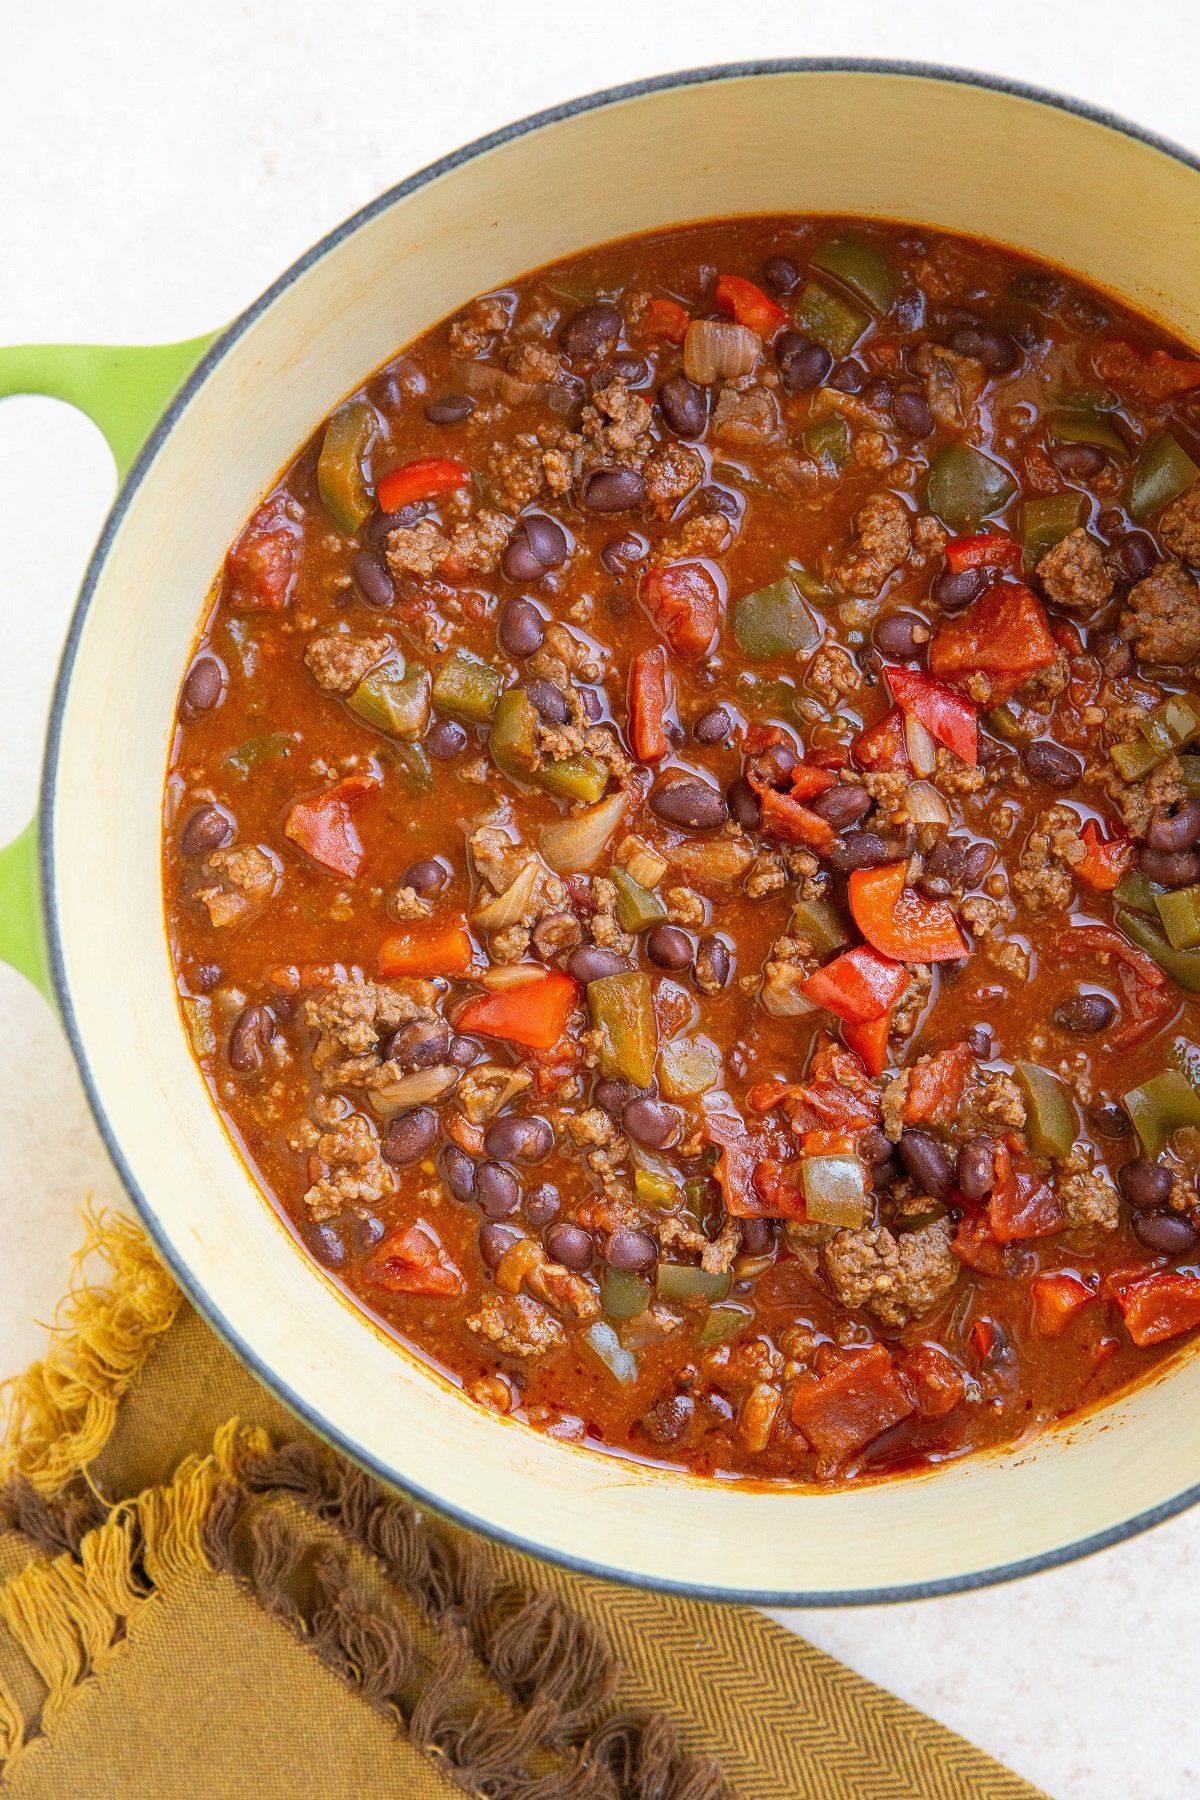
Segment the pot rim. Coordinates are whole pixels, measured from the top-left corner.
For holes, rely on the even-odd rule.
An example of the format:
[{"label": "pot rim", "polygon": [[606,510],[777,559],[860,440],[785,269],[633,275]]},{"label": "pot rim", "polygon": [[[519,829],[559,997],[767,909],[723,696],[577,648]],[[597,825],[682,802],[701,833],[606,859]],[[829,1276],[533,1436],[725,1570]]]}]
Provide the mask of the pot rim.
[{"label": "pot rim", "polygon": [[1200,1482],[1119,1524],[1030,1557],[938,1579],[851,1590],[734,1589],[634,1574],[607,1563],[558,1552],[475,1517],[419,1484],[402,1481],[393,1469],[355,1444],[255,1353],[196,1281],[129,1166],[92,1075],[66,977],[55,892],[54,823],[64,714],[82,631],[111,546],[154,458],[192,398],[233,345],[269,306],[322,258],[392,205],[456,168],[545,127],[632,99],[674,89],[763,76],[798,74],[856,74],[907,77],[993,92],[1072,115],[1146,145],[1200,174],[1200,156],[1102,107],[1007,77],[923,61],[846,57],[787,57],[716,64],[646,77],[582,95],[504,125],[423,166],[357,210],[303,253],[215,339],[177,391],[150,432],[120,487],[91,555],[72,614],[51,701],[37,807],[39,878],[50,976],[62,1023],[100,1136],[143,1225],[186,1296],[253,1374],[322,1439],[377,1478],[464,1527],[533,1557],[594,1577],[686,1597],[763,1607],[821,1608],[896,1603],[968,1592],[1061,1566],[1120,1543],[1200,1503]]}]

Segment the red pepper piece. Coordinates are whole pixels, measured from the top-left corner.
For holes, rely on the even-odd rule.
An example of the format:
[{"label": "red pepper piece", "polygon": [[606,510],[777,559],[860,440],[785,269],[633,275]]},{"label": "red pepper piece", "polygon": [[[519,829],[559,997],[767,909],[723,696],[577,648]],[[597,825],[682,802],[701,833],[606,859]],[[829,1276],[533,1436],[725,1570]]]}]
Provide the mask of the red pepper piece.
[{"label": "red pepper piece", "polygon": [[989,678],[988,706],[996,707],[1011,697],[1030,675],[1054,662],[1057,651],[1042,603],[1029,588],[1021,584],[1003,583],[988,590],[961,615],[942,621],[929,645],[930,673],[947,683],[960,685],[973,675],[982,674]]},{"label": "red pepper piece", "polygon": [[456,1297],[464,1292],[465,1286],[461,1275],[427,1231],[415,1225],[391,1233],[383,1239],[365,1267],[367,1278],[373,1285],[389,1291],[433,1297]]},{"label": "red pepper piece", "polygon": [[690,321],[689,314],[679,302],[671,298],[659,297],[649,301],[642,314],[640,323],[643,335],[652,339],[665,341],[678,345],[684,341]]},{"label": "red pepper piece", "polygon": [[866,1022],[844,1022],[842,1029],[842,1035],[847,1047],[861,1059],[867,1070],[873,1077],[882,1075],[887,1065],[891,1017],[890,1012],[878,1019]]},{"label": "red pepper piece", "polygon": [[977,761],[977,708],[973,703],[949,687],[917,670],[885,665],[884,671],[893,695],[903,712],[921,723],[934,739],[948,748],[965,763],[974,768]]},{"label": "red pepper piece", "polygon": [[1006,568],[1020,570],[1023,560],[1022,546],[1009,535],[1000,532],[986,533],[956,538],[946,544],[944,554],[951,571],[955,573],[978,567]]},{"label": "red pepper piece", "polygon": [[552,1050],[564,1035],[569,1018],[577,1003],[579,984],[569,975],[559,970],[542,970],[527,981],[491,991],[468,1000],[457,1016],[456,1029],[465,1034],[476,1032],[544,1051]]},{"label": "red pepper piece", "polygon": [[981,1210],[967,1215],[958,1223],[951,1245],[952,1252],[968,1267],[980,1274],[991,1276],[1003,1276],[1006,1271],[1004,1247],[993,1232],[986,1211]]},{"label": "red pepper piece", "polygon": [[665,730],[664,719],[667,702],[667,664],[665,650],[660,646],[652,646],[638,653],[631,666],[629,695],[630,733],[635,754],[642,763],[655,763],[667,756],[670,746]]},{"label": "red pepper piece", "polygon": [[1081,836],[1086,848],[1086,856],[1073,866],[1074,872],[1085,884],[1098,891],[1107,892],[1115,888],[1132,861],[1135,849],[1132,841],[1125,833],[1118,833],[1110,839],[1103,837],[1095,819],[1087,819],[1082,827]]},{"label": "red pepper piece", "polygon": [[1160,348],[1145,352],[1123,338],[1101,342],[1093,351],[1092,365],[1100,379],[1139,399],[1160,403],[1200,387],[1200,361],[1172,357]]},{"label": "red pepper piece", "polygon": [[366,794],[379,786],[379,778],[371,772],[345,777],[317,797],[295,801],[285,816],[283,828],[286,835],[316,861],[332,871],[349,879],[356,877],[364,852],[352,815],[353,805]]},{"label": "red pepper piece", "polygon": [[952,1124],[959,1108],[970,1076],[975,1066],[974,1054],[967,1042],[959,1042],[940,1051],[919,1058],[912,1066],[903,1109],[904,1123],[910,1125],[927,1124],[939,1126]]},{"label": "red pepper piece", "polygon": [[934,1344],[924,1343],[918,1345],[905,1355],[901,1367],[914,1393],[918,1412],[922,1418],[940,1418],[946,1416],[962,1401],[965,1391],[963,1374],[948,1354]]},{"label": "red pepper piece", "polygon": [[1200,1325],[1200,1278],[1175,1271],[1163,1270],[1133,1283],[1117,1296],[1130,1336],[1137,1347],[1147,1347],[1164,1341]]},{"label": "red pepper piece", "polygon": [[853,1025],[885,1019],[909,983],[909,975],[903,965],[882,956],[868,945],[859,945],[839,955],[831,962],[816,970],[801,984],[800,992],[813,1002]]},{"label": "red pepper piece", "polygon": [[473,959],[473,947],[465,924],[459,922],[415,927],[391,934],[380,944],[379,969],[385,980],[403,977],[418,978],[459,975],[469,968]]},{"label": "red pepper piece", "polygon": [[1043,1336],[1060,1337],[1080,1311],[1099,1296],[1076,1276],[1064,1270],[1037,1275],[1030,1284],[1034,1326]]},{"label": "red pepper piece", "polygon": [[881,719],[858,735],[852,746],[853,760],[858,767],[881,772],[891,772],[906,768],[908,763],[903,714],[899,706],[893,706]]},{"label": "red pepper piece", "polygon": [[772,788],[764,787],[760,794],[762,834],[787,842],[804,845],[824,855],[834,846],[835,834],[830,823],[799,801]]},{"label": "red pepper piece", "polygon": [[969,946],[951,907],[945,901],[924,899],[906,885],[907,865],[904,861],[853,871],[848,882],[851,912],[863,936],[881,954],[897,962],[928,962],[954,960],[969,954]]},{"label": "red pepper piece", "polygon": [[760,288],[745,278],[732,275],[721,275],[717,281],[716,302],[719,309],[732,315],[737,323],[756,332],[765,339],[769,339],[787,320],[788,316],[784,309]]},{"label": "red pepper piece", "polygon": [[823,1478],[833,1475],[857,1452],[916,1410],[912,1390],[880,1342],[861,1349],[824,1350],[817,1380],[797,1385],[792,1402],[792,1420],[818,1454],[817,1475]]},{"label": "red pepper piece", "polygon": [[417,501],[430,499],[468,484],[471,478],[469,470],[456,460],[442,457],[427,457],[412,460],[384,475],[377,486],[377,502],[382,512],[391,513]]}]

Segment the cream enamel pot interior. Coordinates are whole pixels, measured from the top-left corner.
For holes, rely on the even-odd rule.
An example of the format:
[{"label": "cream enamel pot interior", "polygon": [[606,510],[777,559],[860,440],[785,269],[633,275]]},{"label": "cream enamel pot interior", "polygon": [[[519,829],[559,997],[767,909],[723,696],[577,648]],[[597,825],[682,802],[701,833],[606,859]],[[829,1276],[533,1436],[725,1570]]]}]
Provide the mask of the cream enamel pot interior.
[{"label": "cream enamel pot interior", "polygon": [[[630,1580],[721,1596],[806,1604],[905,1597],[966,1587],[1094,1549],[1191,1503],[1200,1489],[1200,1358],[1188,1354],[1127,1399],[1007,1454],[980,1455],[928,1474],[847,1492],[771,1491],[703,1483],[560,1444],[474,1407],[427,1367],[379,1335],[298,1252],[254,1185],[213,1110],[182,1033],[165,941],[159,863],[161,795],[176,694],[213,572],[256,499],[333,405],[405,342],[478,292],[589,243],[705,216],[791,210],[879,214],[977,233],[1066,265],[1200,343],[1200,171],[1185,156],[1122,125],[1048,97],[934,69],[796,63],[694,72],[583,100],[495,135],[401,185],[313,250],[207,352],[151,436],[120,494],[86,579],[56,693],[40,816],[42,893],[54,987],[104,1137],[148,1227],[197,1304],[282,1397],[353,1458],[468,1523],[553,1558]],[[198,353],[199,345],[162,350],[148,389],[171,386]],[[11,851],[2,868],[13,945],[21,859]],[[33,375],[0,364],[0,391],[40,385]],[[88,405],[87,381],[61,372],[54,390]],[[141,424],[109,424],[116,449],[130,450]]]}]

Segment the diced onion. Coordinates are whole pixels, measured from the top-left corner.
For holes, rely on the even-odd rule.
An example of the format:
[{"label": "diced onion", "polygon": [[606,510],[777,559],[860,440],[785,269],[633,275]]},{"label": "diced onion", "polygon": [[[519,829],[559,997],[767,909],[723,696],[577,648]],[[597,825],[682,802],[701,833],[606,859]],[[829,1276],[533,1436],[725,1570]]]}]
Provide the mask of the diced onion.
[{"label": "diced onion", "polygon": [[367,1099],[377,1116],[388,1120],[400,1111],[441,1099],[456,1086],[462,1071],[453,1065],[444,1064],[412,1071],[402,1076],[396,1081],[379,1088],[368,1090]]},{"label": "diced onion", "polygon": [[759,336],[748,328],[725,320],[698,320],[689,324],[684,345],[684,371],[689,379],[704,384],[751,373],[763,348]]},{"label": "diced onion", "polygon": [[636,1357],[621,1345],[616,1333],[610,1325],[598,1320],[588,1328],[584,1335],[593,1351],[622,1385],[630,1385],[637,1379],[638,1365]]},{"label": "diced onion", "polygon": [[622,818],[626,807],[626,793],[619,791],[600,802],[566,818],[542,826],[540,834],[542,852],[551,868],[560,873],[581,872],[590,869],[598,860]]},{"label": "diced onion", "polygon": [[944,826],[950,825],[950,812],[945,800],[937,788],[927,781],[921,779],[911,784],[905,793],[904,806],[909,820],[916,825],[926,824]]},{"label": "diced onion", "polygon": [[937,761],[937,747],[935,739],[923,724],[910,714],[905,720],[905,732],[907,753],[913,773],[919,777],[928,777],[936,771]]},{"label": "diced onion", "polygon": [[808,977],[803,965],[794,963],[769,964],[760,993],[760,1003],[765,1011],[774,1017],[794,1017],[816,1010],[812,1002],[800,991],[801,985]]},{"label": "diced onion", "polygon": [[540,963],[520,963],[516,964],[498,964],[490,966],[472,975],[471,979],[491,991],[506,990],[522,986],[543,976],[545,971]]},{"label": "diced onion", "polygon": [[531,856],[505,891],[471,914],[472,925],[486,933],[490,934],[519,923],[523,914],[529,906],[540,875],[544,872],[539,857]]},{"label": "diced onion", "polygon": [[809,1221],[853,1229],[861,1228],[866,1214],[865,1170],[860,1160],[852,1155],[808,1156],[801,1162],[806,1215]]}]

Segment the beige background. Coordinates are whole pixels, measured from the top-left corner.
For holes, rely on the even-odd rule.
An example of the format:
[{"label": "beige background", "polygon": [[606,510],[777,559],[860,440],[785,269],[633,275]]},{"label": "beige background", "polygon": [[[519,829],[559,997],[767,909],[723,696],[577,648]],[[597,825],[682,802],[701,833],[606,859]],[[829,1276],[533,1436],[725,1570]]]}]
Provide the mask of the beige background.
[{"label": "beige background", "polygon": [[[7,279],[0,286],[0,343],[47,338],[145,341],[185,337],[229,318],[317,235],[411,168],[510,118],[598,86],[690,63],[782,54],[890,55],[972,65],[1077,93],[1200,148],[1192,75],[1200,31],[1182,1],[1150,0],[1132,43],[1127,9],[1098,1],[1087,9],[985,0],[897,8],[844,0],[831,27],[825,7],[703,0],[649,7],[626,0],[570,9],[545,1],[329,6],[327,0],[222,1],[199,10],[112,2],[102,10],[69,3],[7,18],[0,78],[0,236]],[[1062,1800],[1172,1800],[1195,1791],[1200,1775],[1200,1731],[1192,1694],[1200,1515],[1192,1515],[1084,1564],[994,1591],[885,1610],[786,1614],[787,1622],[1001,1756]],[[13,399],[0,408],[0,842],[21,827],[32,808],[45,706],[71,599],[112,487],[107,451],[89,425],[53,403]],[[0,1375],[37,1353],[39,1327],[63,1285],[81,1199],[122,1204],[62,1041],[38,997],[0,969]]]}]

